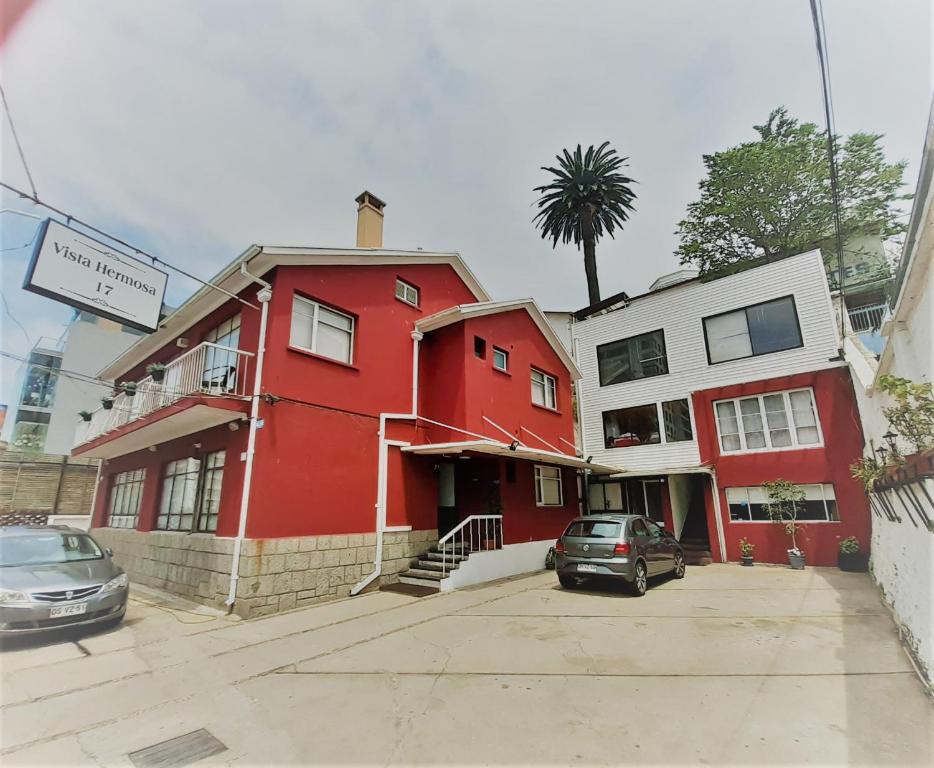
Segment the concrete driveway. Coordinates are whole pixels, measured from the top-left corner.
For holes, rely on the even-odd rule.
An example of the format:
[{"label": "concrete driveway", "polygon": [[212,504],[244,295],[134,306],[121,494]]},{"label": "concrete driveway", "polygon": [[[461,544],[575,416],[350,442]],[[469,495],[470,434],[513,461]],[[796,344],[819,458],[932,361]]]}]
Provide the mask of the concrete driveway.
[{"label": "concrete driveway", "polygon": [[131,765],[129,753],[204,728],[227,748],[198,764],[347,764],[817,764],[932,765],[934,710],[897,640],[895,627],[866,576],[824,569],[716,566],[690,569],[684,581],[661,581],[641,600],[619,592],[563,591],[550,572],[423,599],[383,592],[254,621],[237,622],[137,596],[122,629],[69,642],[7,650],[2,655],[2,763]]}]

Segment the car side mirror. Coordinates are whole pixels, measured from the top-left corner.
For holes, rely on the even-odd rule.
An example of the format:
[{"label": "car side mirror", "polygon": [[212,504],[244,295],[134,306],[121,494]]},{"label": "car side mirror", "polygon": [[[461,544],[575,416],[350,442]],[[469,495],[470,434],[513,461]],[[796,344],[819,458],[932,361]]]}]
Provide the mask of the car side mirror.
[{"label": "car side mirror", "polygon": [[104,547],[104,551],[107,556],[112,558],[114,554],[112,549],[108,547]]}]

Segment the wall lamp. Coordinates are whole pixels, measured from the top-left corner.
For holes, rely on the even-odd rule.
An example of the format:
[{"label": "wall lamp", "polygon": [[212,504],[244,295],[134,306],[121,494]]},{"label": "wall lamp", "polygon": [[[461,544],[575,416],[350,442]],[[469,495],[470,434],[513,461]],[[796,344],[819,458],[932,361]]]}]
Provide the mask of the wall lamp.
[{"label": "wall lamp", "polygon": [[513,440],[509,446],[507,448],[511,451],[516,451],[520,444],[518,440]]}]

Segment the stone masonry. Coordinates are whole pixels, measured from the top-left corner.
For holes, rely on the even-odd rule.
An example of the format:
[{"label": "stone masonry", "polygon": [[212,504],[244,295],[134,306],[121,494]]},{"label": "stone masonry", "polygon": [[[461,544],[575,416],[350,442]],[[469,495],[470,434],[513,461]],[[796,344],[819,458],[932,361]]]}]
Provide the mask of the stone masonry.
[{"label": "stone masonry", "polygon": [[[235,613],[246,619],[348,596],[352,587],[374,569],[376,533],[361,533],[323,536],[249,540],[243,541]],[[100,544],[113,549],[116,562],[129,574],[131,581],[172,592],[203,604],[225,609],[234,539],[210,535],[159,531],[144,532],[112,528],[97,528],[92,532]],[[379,586],[398,581],[398,574],[408,568],[411,560],[424,553],[438,538],[437,530],[384,533],[383,564]]]}]

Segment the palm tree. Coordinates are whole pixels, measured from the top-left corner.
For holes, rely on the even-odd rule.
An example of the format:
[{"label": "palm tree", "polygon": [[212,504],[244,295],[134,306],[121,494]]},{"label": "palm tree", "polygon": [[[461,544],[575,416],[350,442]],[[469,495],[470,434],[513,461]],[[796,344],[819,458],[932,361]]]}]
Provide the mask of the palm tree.
[{"label": "palm tree", "polygon": [[636,196],[629,185],[635,181],[618,172],[628,158],[622,158],[605,142],[596,149],[591,145],[584,155],[579,144],[573,155],[566,149],[556,157],[559,167],[541,167],[555,177],[549,184],[535,188],[541,195],[537,202],[539,211],[532,220],[541,231],[543,239],[552,238],[554,248],[561,241],[584,247],[584,261],[590,305],[600,302],[600,294],[595,255],[595,243],[606,233],[613,237],[615,229],[623,226],[633,208],[632,203]]}]

